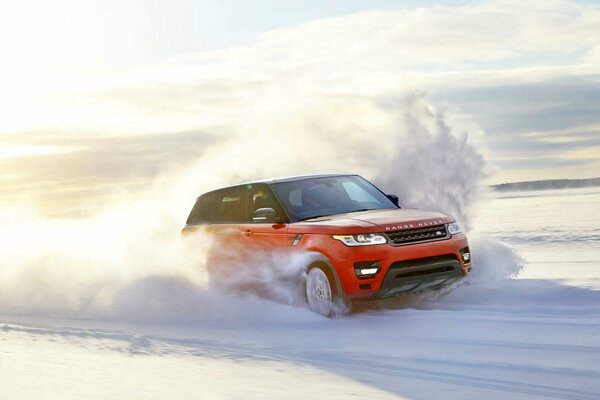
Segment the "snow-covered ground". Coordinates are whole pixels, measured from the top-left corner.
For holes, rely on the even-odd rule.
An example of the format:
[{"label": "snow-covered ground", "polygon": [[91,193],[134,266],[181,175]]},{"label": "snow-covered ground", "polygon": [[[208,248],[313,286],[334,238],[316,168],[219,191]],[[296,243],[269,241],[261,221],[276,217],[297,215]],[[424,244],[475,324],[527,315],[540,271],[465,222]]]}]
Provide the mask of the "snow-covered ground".
[{"label": "snow-covered ground", "polygon": [[[212,300],[198,306],[193,313],[171,301],[160,319],[147,319],[140,323],[131,311],[126,317],[98,319],[83,318],[57,319],[48,314],[0,316],[0,399],[337,399],[358,398],[381,399],[593,399],[600,398],[600,188],[583,189],[495,194],[481,204],[471,236],[475,270],[472,276],[451,289],[410,298],[406,297],[380,304],[361,305],[356,312],[343,318],[324,319],[305,310],[249,297],[223,297],[216,305],[209,292],[197,293],[197,300]],[[493,245],[489,238],[498,238],[520,253],[527,263],[517,278],[510,278],[520,261],[511,250]]]}]

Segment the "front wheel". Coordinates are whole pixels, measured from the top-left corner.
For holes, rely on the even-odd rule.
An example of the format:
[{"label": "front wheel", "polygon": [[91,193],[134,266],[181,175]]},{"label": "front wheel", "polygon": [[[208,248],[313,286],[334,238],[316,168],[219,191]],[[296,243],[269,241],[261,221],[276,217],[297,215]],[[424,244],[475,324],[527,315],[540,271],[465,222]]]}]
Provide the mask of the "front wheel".
[{"label": "front wheel", "polygon": [[332,289],[332,282],[326,273],[322,268],[315,266],[308,271],[306,283],[306,296],[308,304],[310,310],[321,315],[329,317],[333,315],[335,294]]}]

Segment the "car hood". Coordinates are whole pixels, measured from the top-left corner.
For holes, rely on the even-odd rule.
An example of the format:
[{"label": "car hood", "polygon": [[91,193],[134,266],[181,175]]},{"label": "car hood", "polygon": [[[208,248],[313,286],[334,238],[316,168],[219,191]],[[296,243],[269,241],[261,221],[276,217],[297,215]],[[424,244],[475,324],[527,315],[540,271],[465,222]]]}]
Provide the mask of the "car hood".
[{"label": "car hood", "polygon": [[333,234],[341,234],[345,233],[349,234],[382,232],[416,228],[454,222],[453,218],[445,214],[437,212],[425,211],[414,209],[382,209],[378,210],[373,210],[340,214],[323,217],[292,224],[298,231]]}]

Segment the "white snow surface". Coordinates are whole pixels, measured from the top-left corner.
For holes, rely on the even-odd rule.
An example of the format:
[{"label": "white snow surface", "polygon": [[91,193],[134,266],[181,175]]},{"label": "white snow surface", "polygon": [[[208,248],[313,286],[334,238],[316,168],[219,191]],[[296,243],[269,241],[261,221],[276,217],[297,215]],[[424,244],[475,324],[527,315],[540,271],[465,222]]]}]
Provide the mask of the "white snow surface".
[{"label": "white snow surface", "polygon": [[143,296],[157,295],[155,301],[165,306],[149,313],[141,304],[125,300],[119,311],[105,317],[73,314],[68,318],[59,318],[53,313],[8,313],[0,318],[0,399],[357,399],[600,399],[600,188],[492,194],[481,204],[469,235],[475,266],[471,276],[452,287],[438,292],[359,305],[352,314],[331,320],[312,314],[301,306],[285,305],[247,295],[219,295],[186,281],[153,279],[140,283]]}]

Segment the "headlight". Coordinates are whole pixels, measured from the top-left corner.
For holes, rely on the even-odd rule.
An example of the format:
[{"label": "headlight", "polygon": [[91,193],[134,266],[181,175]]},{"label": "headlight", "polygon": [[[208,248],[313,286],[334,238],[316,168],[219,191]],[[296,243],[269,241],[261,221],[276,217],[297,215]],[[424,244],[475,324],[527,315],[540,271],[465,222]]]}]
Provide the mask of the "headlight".
[{"label": "headlight", "polygon": [[452,223],[448,224],[448,232],[453,235],[455,234],[462,233],[462,229],[461,228],[456,221]]},{"label": "headlight", "polygon": [[333,238],[340,241],[348,246],[362,246],[383,244],[388,243],[386,239],[383,235],[379,234],[359,234],[357,235],[334,235]]}]

